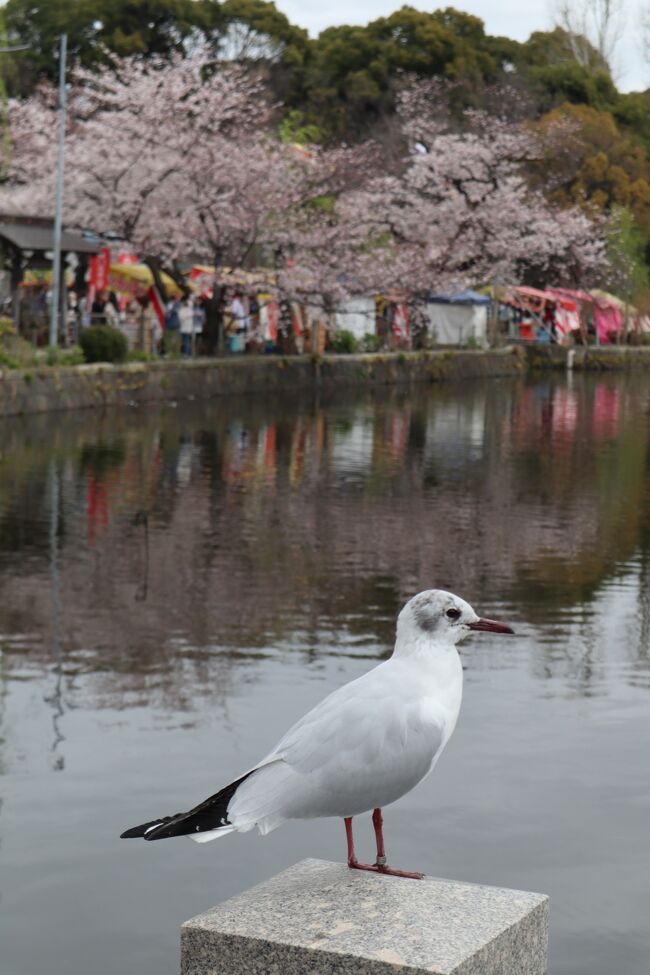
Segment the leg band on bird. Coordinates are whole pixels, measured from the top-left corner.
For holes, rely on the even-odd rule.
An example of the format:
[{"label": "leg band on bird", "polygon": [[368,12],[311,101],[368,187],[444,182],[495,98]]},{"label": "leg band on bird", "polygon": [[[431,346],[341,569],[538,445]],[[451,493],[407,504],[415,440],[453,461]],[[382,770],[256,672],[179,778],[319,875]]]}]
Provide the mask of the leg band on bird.
[{"label": "leg band on bird", "polygon": [[361,863],[357,860],[354,845],[352,825],[352,817],[346,817],[344,821],[346,830],[347,846],[347,863],[349,868],[379,873],[391,876],[413,879],[422,879],[423,873],[397,870],[387,866],[383,838],[382,828],[383,822],[380,808],[373,811],[373,822],[377,844],[377,858],[375,864],[367,864]]}]

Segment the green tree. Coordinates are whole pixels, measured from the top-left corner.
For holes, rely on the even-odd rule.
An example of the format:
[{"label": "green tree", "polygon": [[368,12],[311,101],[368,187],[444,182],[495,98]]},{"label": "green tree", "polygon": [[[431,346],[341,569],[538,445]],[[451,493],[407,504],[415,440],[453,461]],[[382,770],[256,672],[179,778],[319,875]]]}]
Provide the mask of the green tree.
[{"label": "green tree", "polygon": [[289,66],[302,67],[309,43],[307,32],[291,24],[287,17],[277,9],[274,3],[263,0],[225,0],[213,25],[220,28],[221,34],[218,40],[227,56],[240,61],[262,60],[269,62],[282,62]]},{"label": "green tree", "polygon": [[500,62],[491,55],[482,20],[451,8],[428,13],[405,6],[388,17],[379,18],[364,27],[344,26],[328,28],[314,41],[306,75],[306,111],[312,118],[324,121],[335,134],[348,136],[360,133],[393,107],[396,82],[403,72],[422,77],[437,76],[479,87],[485,80],[496,80],[501,70]]},{"label": "green tree", "polygon": [[589,106],[566,104],[545,115],[537,124],[538,129],[549,139],[549,151],[536,173],[550,189],[551,198],[562,205],[580,204],[591,210],[610,213],[617,207],[624,207],[631,213],[644,234],[650,236],[650,160],[644,147],[634,135],[620,128],[611,113],[597,110]]},{"label": "green tree", "polygon": [[607,284],[609,288],[629,302],[634,302],[635,298],[647,291],[649,282],[646,252],[648,238],[640,229],[629,210],[620,206],[614,206],[607,239],[607,247],[608,261],[610,269]]},{"label": "green tree", "polygon": [[137,54],[158,54],[164,56],[179,48],[196,30],[205,33],[214,28],[218,6],[213,0],[94,0],[8,0],[4,10],[8,36],[30,46],[30,56],[18,62],[17,77],[11,86],[14,93],[25,94],[43,76],[55,80],[57,72],[57,52],[60,35],[67,32],[70,58],[77,60],[87,68],[105,60],[107,51],[121,56]]},{"label": "green tree", "polygon": [[228,59],[251,64],[262,64],[267,71],[274,95],[279,100],[299,104],[304,96],[304,70],[310,54],[310,42],[306,31],[293,25],[286,16],[277,9],[274,3],[263,0],[226,0],[219,8],[214,2],[212,41],[219,54]]}]

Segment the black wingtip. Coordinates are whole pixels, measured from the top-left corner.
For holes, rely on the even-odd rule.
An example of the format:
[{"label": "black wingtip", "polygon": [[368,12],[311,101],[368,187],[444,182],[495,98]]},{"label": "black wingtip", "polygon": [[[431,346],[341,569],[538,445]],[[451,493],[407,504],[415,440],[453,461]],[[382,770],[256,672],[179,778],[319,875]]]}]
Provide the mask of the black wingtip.
[{"label": "black wingtip", "polygon": [[144,836],[144,832],[142,831],[141,827],[134,827],[123,832],[120,836],[121,839],[136,838],[141,838]]},{"label": "black wingtip", "polygon": [[148,841],[168,838],[212,830],[228,824],[227,811],[230,801],[240,784],[256,771],[252,770],[187,812],[159,818],[124,831],[119,838],[143,838]]},{"label": "black wingtip", "polygon": [[120,838],[149,838],[145,835],[151,828],[161,826],[169,822],[172,817],[167,817],[151,821],[129,829],[123,832],[120,836]]}]

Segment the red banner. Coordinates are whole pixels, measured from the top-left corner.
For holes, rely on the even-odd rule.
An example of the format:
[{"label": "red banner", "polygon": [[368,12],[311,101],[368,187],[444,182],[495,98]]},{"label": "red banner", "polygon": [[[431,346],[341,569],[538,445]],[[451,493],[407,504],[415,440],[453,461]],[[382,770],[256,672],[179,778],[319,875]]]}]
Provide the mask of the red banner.
[{"label": "red banner", "polygon": [[154,311],[158,319],[161,329],[164,329],[165,321],[165,310],[158,291],[153,284],[147,291],[147,295],[152,305]]},{"label": "red banner", "polygon": [[108,276],[111,259],[111,253],[109,248],[102,248],[98,254],[91,257],[89,264],[89,283],[96,291],[100,291],[106,288],[108,281]]}]

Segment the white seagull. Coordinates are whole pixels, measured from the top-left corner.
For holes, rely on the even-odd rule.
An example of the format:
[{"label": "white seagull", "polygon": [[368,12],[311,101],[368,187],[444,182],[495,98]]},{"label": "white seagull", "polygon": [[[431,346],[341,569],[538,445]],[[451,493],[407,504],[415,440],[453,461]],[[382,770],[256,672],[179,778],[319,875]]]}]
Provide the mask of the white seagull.
[{"label": "white seagull", "polygon": [[[298,721],[260,763],[188,812],[160,818],[125,831],[121,837],[153,840],[186,835],[200,843],[256,827],[264,835],[290,819],[333,817],[344,818],[347,840],[348,867],[401,877],[421,878],[423,874],[393,869],[387,865],[382,829],[382,808],[410,791],[431,772],[456,725],[462,697],[462,668],[456,645],[473,630],[511,634],[513,629],[500,622],[480,618],[466,601],[443,590],[427,590],[413,597],[399,613],[393,656],[361,677],[336,690]],[[377,851],[375,864],[360,863],[355,856],[351,818],[372,809]]]}]

